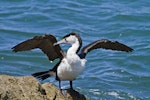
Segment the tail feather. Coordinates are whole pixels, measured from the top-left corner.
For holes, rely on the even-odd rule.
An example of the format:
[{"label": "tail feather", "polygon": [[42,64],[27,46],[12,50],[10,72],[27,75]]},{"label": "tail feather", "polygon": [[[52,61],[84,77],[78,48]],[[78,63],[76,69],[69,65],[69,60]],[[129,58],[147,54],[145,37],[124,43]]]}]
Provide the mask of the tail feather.
[{"label": "tail feather", "polygon": [[40,72],[34,73],[31,75],[33,76],[40,80],[44,80],[48,78],[49,77],[53,76],[54,74],[54,72],[52,71],[44,71]]}]

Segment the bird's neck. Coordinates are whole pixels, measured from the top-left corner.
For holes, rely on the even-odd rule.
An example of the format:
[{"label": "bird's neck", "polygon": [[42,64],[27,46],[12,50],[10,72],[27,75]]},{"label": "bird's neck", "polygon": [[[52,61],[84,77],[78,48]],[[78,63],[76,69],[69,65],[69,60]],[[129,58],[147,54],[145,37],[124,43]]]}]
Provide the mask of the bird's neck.
[{"label": "bird's neck", "polygon": [[80,44],[79,43],[77,40],[73,45],[72,43],[72,46],[68,49],[67,54],[67,55],[71,55],[76,54]]}]

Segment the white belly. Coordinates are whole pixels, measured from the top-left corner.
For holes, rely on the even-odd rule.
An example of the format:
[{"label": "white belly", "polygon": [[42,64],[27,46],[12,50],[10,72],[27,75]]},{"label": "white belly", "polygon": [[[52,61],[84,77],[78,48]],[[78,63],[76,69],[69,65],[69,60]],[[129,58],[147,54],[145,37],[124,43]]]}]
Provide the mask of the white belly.
[{"label": "white belly", "polygon": [[84,59],[85,60],[77,59],[71,59],[74,60],[70,62],[65,58],[64,58],[58,67],[57,72],[57,74],[60,80],[64,81],[67,80],[73,80],[79,75],[82,73],[85,67],[85,64],[86,60]]}]

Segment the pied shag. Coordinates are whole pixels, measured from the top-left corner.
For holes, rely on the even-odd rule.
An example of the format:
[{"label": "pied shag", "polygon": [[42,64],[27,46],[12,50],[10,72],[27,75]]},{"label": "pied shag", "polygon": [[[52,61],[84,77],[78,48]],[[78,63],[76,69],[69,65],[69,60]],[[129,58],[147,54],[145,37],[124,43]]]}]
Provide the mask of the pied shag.
[{"label": "pied shag", "polygon": [[[23,51],[39,48],[40,49],[47,55],[50,61],[52,61],[56,59],[60,59],[58,63],[51,69],[47,71],[39,72],[32,74],[32,75],[38,79],[43,80],[51,76],[55,76],[57,78],[55,79],[59,81],[59,87],[61,90],[61,81],[70,81],[70,88],[73,89],[72,82],[76,77],[82,73],[85,67],[86,60],[85,58],[88,52],[92,51],[92,50],[100,48],[114,50],[120,51],[131,52],[133,49],[123,44],[116,41],[112,41],[105,39],[98,40],[87,45],[81,49],[82,45],[82,41],[79,35],[73,32],[72,32],[63,37],[63,39],[62,40],[57,42],[56,37],[50,34],[46,34],[41,36],[36,36],[32,38],[20,43],[12,48],[14,52]],[[67,43],[71,44],[71,46],[66,53],[62,50],[59,44],[61,44],[62,43]],[[80,49],[82,50],[80,51],[82,52],[78,53]]]}]

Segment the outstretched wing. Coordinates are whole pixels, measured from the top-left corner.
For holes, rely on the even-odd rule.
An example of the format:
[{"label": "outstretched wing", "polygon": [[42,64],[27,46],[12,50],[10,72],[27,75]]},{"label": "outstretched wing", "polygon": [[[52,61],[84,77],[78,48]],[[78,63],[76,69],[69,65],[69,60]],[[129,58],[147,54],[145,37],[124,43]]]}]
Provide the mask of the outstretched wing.
[{"label": "outstretched wing", "polygon": [[131,52],[133,49],[123,44],[116,41],[112,41],[105,39],[101,39],[103,40],[99,40],[92,43],[84,47],[81,52],[80,57],[81,55],[83,59],[89,51],[90,52],[92,50],[100,48],[114,50],[120,51]]},{"label": "outstretched wing", "polygon": [[50,61],[52,61],[58,58],[63,58],[63,54],[62,54],[63,52],[60,47],[59,45],[53,46],[53,44],[57,42],[56,38],[52,35],[50,33],[49,35],[37,36],[34,37],[25,41],[20,43],[17,45],[13,47],[12,48],[14,52],[24,51],[38,48],[42,50],[48,57]]}]

